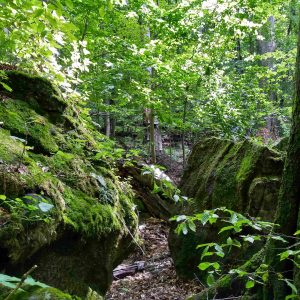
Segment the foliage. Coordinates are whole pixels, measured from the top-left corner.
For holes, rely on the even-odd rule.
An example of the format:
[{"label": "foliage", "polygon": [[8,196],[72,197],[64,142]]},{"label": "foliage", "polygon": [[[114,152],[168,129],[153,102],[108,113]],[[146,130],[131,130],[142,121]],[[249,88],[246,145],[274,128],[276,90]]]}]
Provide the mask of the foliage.
[{"label": "foliage", "polygon": [[[2,285],[13,289],[17,287],[17,285],[21,280],[20,278],[9,276],[4,274],[0,274],[0,285]],[[42,288],[48,287],[46,284],[36,281],[31,277],[27,277],[24,282],[24,284],[25,284],[33,286],[44,287]],[[22,290],[21,288],[20,290]]]},{"label": "foliage", "polygon": [[176,203],[181,203],[187,200],[188,199],[186,196],[182,196],[181,193],[180,189],[178,189],[167,175],[163,172],[165,169],[164,167],[157,165],[144,165],[142,169],[142,175],[147,176],[151,176],[151,178],[153,182],[153,193],[161,193],[166,199],[170,199],[174,201]]},{"label": "foliage", "polygon": [[[248,217],[226,208],[218,208],[211,210],[206,210],[193,216],[179,215],[170,219],[179,223],[176,230],[177,233],[187,235],[189,231],[196,232],[198,223],[202,226],[215,224],[219,223],[220,227],[218,234],[219,235],[218,242],[212,242],[198,245],[197,249],[203,249],[200,257],[201,261],[198,267],[200,270],[207,273],[207,285],[210,286],[215,283],[216,279],[222,277],[226,273],[234,275],[239,278],[245,278],[245,289],[252,289],[256,284],[262,285],[266,285],[272,272],[269,266],[265,263],[260,264],[255,271],[250,273],[239,267],[233,268],[227,265],[226,259],[234,249],[238,249],[247,248],[247,244],[254,245],[259,242],[265,243],[268,239],[278,241],[282,244],[282,250],[278,255],[277,261],[289,260],[298,268],[300,267],[297,261],[299,257],[300,251],[298,248],[300,231],[295,232],[294,237],[288,237],[280,234],[273,231],[275,224]],[[285,282],[291,289],[292,294],[286,297],[287,300],[298,294],[297,288],[290,279],[285,277],[285,274],[275,273],[276,277],[280,280]],[[294,244],[284,247],[290,239],[294,240]]]},{"label": "foliage", "polygon": [[[90,108],[94,114],[94,120],[103,126],[103,117],[109,115],[116,123],[116,131],[140,126],[142,122],[142,112],[145,107],[154,109],[164,131],[195,134],[211,132],[223,136],[237,138],[259,135],[259,129],[265,127],[267,117],[272,116],[278,120],[281,135],[287,135],[289,126],[296,37],[295,24],[297,20],[296,12],[300,3],[291,0],[287,3],[283,2],[227,0],[217,1],[192,0],[186,1],[162,1],[158,4],[150,0],[128,1],[103,1],[59,0],[48,2],[33,0],[0,1],[0,25],[3,30],[0,35],[1,48],[0,62],[12,64],[51,78],[57,82],[66,93],[71,93],[78,99],[79,94],[88,96]],[[277,47],[275,51],[262,53],[256,50],[260,42],[268,42],[272,35]],[[270,32],[269,21],[271,15],[276,21],[274,32]],[[270,95],[276,93],[275,100]]]},{"label": "foliage", "polygon": [[0,195],[0,202],[1,206],[8,210],[10,214],[16,217],[21,219],[22,221],[31,222],[35,222],[42,221],[47,223],[52,220],[52,210],[54,210],[54,205],[45,197],[41,195],[32,194],[28,194],[21,198],[9,199],[4,195]]}]

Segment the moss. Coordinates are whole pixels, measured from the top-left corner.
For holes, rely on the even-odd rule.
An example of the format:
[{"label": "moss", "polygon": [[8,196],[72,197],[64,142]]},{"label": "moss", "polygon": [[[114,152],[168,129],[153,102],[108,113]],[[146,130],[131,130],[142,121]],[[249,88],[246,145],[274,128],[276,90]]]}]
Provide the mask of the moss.
[{"label": "moss", "polygon": [[[95,130],[87,116],[82,117],[79,109],[66,105],[59,92],[49,81],[21,73],[11,72],[7,83],[14,89],[12,93],[6,93],[9,97],[0,103],[0,121],[4,122],[4,129],[0,128],[0,194],[5,193],[11,200],[29,194],[36,194],[48,198],[55,207],[55,212],[47,223],[42,220],[24,221],[22,211],[11,213],[1,206],[0,222],[6,222],[0,229],[0,268],[11,268],[19,275],[23,274],[27,264],[36,263],[39,267],[35,273],[38,279],[76,294],[85,296],[89,285],[94,290],[104,293],[112,279],[112,270],[124,257],[131,247],[133,237],[136,241],[137,223],[137,216],[134,209],[133,196],[128,185],[119,181],[107,164],[102,168],[94,155],[107,150],[106,138]],[[28,140],[28,146],[24,152],[24,144],[19,139],[14,140],[11,135]]]},{"label": "moss", "polygon": [[247,180],[255,170],[257,161],[261,156],[263,153],[264,147],[253,144],[245,140],[244,145],[245,149],[243,157],[241,162],[240,163],[239,169],[237,173],[236,178],[237,182],[239,183],[243,182]]},{"label": "moss", "polygon": [[10,135],[9,131],[2,129],[0,129],[0,139],[1,143],[0,150],[0,160],[2,160],[2,162],[10,163],[11,162],[18,161],[24,154],[26,157],[26,153],[22,153],[24,152],[24,145],[20,141],[13,139]]},{"label": "moss", "polygon": [[28,146],[34,146],[36,151],[48,153],[57,152],[58,150],[58,146],[52,133],[54,129],[53,125],[45,118],[39,115],[30,107],[28,103],[20,100],[16,100],[8,99],[4,103],[0,105],[0,119],[4,120],[3,127],[10,130],[12,134],[16,136],[24,139],[28,141]]},{"label": "moss", "polygon": [[[271,220],[275,212],[276,202],[282,168],[281,154],[264,147],[252,144],[248,141],[237,143],[214,138],[199,142],[194,148],[190,155],[186,169],[184,173],[181,185],[182,194],[187,195],[192,200],[177,213],[191,215],[211,208],[223,207],[256,217],[262,217],[267,220]],[[175,235],[172,230],[169,236],[169,245],[176,269],[181,277],[194,277],[194,273],[198,273],[197,264],[199,260],[199,253],[195,250],[196,245],[219,241],[218,231],[221,225],[215,225],[197,229],[196,233],[190,233],[187,237]],[[229,264],[234,264],[237,259],[245,259],[254,252],[255,248],[241,250],[239,258],[234,253],[229,259]]]},{"label": "moss", "polygon": [[45,111],[52,112],[56,111],[63,112],[66,107],[66,103],[62,98],[61,94],[58,88],[53,85],[49,80],[43,78],[18,71],[6,71],[7,79],[7,83],[13,90],[10,96],[16,99],[23,99],[31,105],[35,110],[39,110],[43,109]]},{"label": "moss", "polygon": [[237,174],[236,178],[238,182],[244,181],[247,177],[248,175],[251,171],[253,167],[253,158],[250,156],[246,156],[248,157],[243,158],[241,165]]},{"label": "moss", "polygon": [[80,232],[89,237],[94,236],[94,237],[108,234],[112,232],[121,230],[121,225],[118,219],[117,214],[111,206],[107,204],[101,204],[98,199],[93,198],[82,192],[67,188],[64,193],[64,198],[66,202],[67,208],[68,208],[65,215],[65,223],[72,226],[75,231]]}]

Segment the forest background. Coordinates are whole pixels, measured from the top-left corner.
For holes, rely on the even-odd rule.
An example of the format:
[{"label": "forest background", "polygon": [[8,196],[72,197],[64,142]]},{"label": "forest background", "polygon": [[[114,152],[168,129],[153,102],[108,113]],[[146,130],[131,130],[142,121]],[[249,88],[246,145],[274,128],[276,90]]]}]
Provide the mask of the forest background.
[{"label": "forest background", "polygon": [[[67,96],[98,124],[101,131],[108,137],[116,138],[125,148],[138,149],[156,161],[155,155],[165,150],[171,157],[185,162],[187,149],[200,137],[212,135],[236,139],[246,138],[255,139],[265,143],[272,143],[289,134],[293,89],[294,65],[296,53],[297,29],[299,2],[294,0],[289,1],[223,0],[191,1],[104,0],[98,1],[82,0],[29,1],[0,1],[0,41],[1,45],[0,54],[1,64],[20,68],[47,77],[56,82]],[[122,151],[117,149],[111,150],[111,142],[107,141],[103,154],[108,158],[120,155]]]}]

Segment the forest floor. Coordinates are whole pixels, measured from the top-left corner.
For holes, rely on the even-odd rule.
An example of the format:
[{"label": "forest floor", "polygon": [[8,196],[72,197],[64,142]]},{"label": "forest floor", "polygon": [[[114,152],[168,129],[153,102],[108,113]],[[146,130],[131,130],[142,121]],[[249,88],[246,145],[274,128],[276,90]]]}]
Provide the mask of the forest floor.
[{"label": "forest floor", "polygon": [[185,282],[179,279],[176,275],[174,265],[170,255],[167,241],[169,228],[166,222],[153,218],[149,218],[141,222],[139,227],[143,243],[142,247],[143,251],[139,250],[133,254],[117,268],[125,268],[138,262],[142,262],[144,266],[144,270],[118,280],[114,280],[110,289],[106,297],[107,300],[132,300],[143,299],[148,300],[152,299],[156,300],[184,300],[189,296],[201,290],[200,284],[196,279],[189,282]]}]

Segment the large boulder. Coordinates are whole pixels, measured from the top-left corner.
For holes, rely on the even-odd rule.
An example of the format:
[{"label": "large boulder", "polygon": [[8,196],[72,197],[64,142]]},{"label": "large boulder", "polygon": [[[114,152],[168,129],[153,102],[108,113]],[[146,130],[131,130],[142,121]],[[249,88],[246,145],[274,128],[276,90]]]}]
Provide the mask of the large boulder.
[{"label": "large boulder", "polygon": [[[263,146],[247,141],[236,143],[231,141],[214,138],[210,138],[196,144],[191,152],[181,183],[182,194],[192,198],[178,214],[192,215],[206,210],[223,207],[254,217],[258,217],[271,222],[274,217],[283,166],[283,159],[280,153]],[[220,226],[211,226],[198,228],[196,233],[190,232],[185,236],[176,234],[174,231],[175,223],[169,234],[169,244],[172,257],[179,275],[186,278],[192,277],[200,271],[196,268],[200,261],[201,250],[196,250],[196,246],[200,244],[218,241],[220,237],[218,233]],[[246,257],[235,257],[236,260],[242,260]],[[250,255],[249,249],[247,249],[248,255]]]},{"label": "large boulder", "polygon": [[112,281],[112,270],[131,250],[137,237],[137,216],[134,209],[133,194],[129,185],[120,181],[103,158],[109,141],[95,129],[87,116],[80,113],[80,108],[74,103],[69,104],[62,97],[57,89],[47,80],[15,71],[9,71],[6,83],[13,89],[11,93],[4,90],[0,91],[0,258],[0,272],[12,275],[20,276],[35,264],[39,266],[33,275],[38,280],[69,293],[83,297],[92,289],[103,295]]}]

